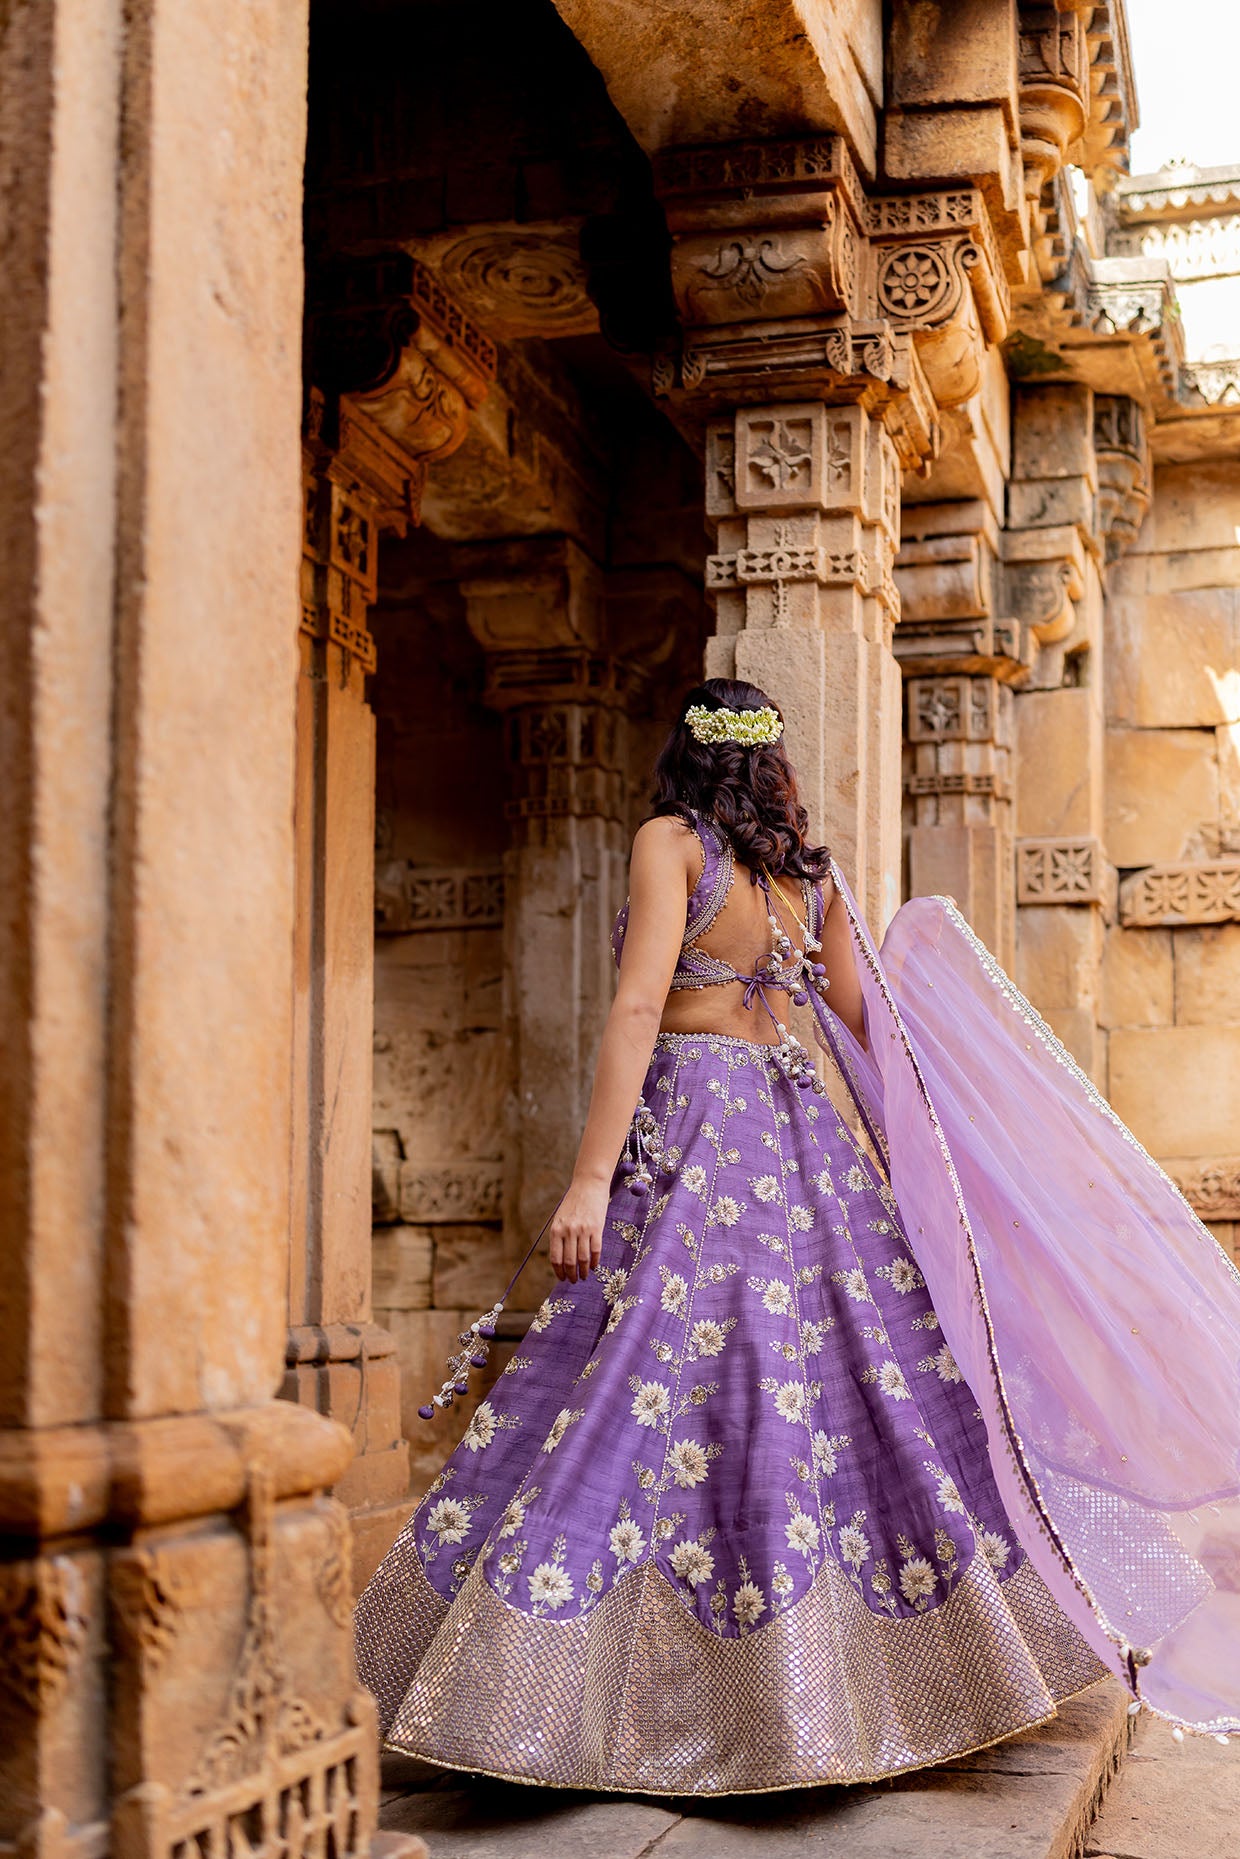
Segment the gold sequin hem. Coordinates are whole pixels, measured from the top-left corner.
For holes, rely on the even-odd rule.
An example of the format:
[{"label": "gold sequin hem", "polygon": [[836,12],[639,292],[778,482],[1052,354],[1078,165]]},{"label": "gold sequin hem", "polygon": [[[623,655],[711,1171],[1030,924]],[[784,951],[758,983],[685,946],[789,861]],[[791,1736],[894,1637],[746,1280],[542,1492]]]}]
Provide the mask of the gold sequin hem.
[{"label": "gold sequin hem", "polygon": [[[1059,1611],[1029,1562],[1003,1583],[979,1555],[946,1602],[921,1614],[894,1618],[873,1614],[837,1565],[825,1563],[802,1601],[755,1633],[720,1638],[702,1625],[652,1564],[630,1572],[587,1618],[572,1622],[532,1616],[502,1602],[476,1568],[450,1607],[432,1589],[414,1556],[405,1571],[401,1598],[421,1620],[424,1649],[386,1735],[385,1746],[442,1767],[514,1782],[613,1793],[683,1796],[775,1792],[783,1789],[873,1781],[970,1754],[1054,1717],[1057,1705],[1104,1676],[1104,1669]],[[364,1676],[383,1673],[387,1618],[373,1618],[359,1648]]]}]

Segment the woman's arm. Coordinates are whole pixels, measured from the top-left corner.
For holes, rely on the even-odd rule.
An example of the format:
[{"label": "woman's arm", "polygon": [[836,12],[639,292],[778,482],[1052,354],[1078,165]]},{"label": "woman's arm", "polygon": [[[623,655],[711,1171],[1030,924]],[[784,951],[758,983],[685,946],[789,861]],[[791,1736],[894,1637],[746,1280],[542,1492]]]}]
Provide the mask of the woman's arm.
[{"label": "woman's arm", "polygon": [[635,836],[630,869],[629,915],[617,990],[602,1038],[587,1119],[571,1182],[550,1226],[550,1259],[557,1278],[574,1282],[598,1265],[610,1185],[647,1071],[684,936],[686,904],[698,863],[696,835],[678,819],[660,818],[645,823]]},{"label": "woman's arm", "polygon": [[827,1000],[831,1009],[863,1048],[867,1049],[863,996],[856,966],[855,949],[846,907],[834,884],[824,884],[825,919],[822,937],[823,947],[821,959],[830,985]]}]

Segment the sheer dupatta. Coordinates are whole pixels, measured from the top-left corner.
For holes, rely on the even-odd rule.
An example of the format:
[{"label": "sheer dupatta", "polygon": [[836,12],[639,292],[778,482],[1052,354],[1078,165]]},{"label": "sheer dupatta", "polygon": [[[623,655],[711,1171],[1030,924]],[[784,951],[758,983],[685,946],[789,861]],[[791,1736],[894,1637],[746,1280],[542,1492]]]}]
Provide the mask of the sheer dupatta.
[{"label": "sheer dupatta", "polygon": [[1134,1138],[948,901],[915,898],[898,910],[877,955],[842,874],[832,871],[849,915],[865,1005],[869,1051],[811,994],[822,1042],[833,1052],[886,1163],[901,1215],[952,1352],[984,1414],[994,1472],[1014,1529],[1053,1596],[1098,1654],[1150,1708],[1189,1728],[1218,1733],[1240,1729],[1240,1275],[1161,1169]]}]

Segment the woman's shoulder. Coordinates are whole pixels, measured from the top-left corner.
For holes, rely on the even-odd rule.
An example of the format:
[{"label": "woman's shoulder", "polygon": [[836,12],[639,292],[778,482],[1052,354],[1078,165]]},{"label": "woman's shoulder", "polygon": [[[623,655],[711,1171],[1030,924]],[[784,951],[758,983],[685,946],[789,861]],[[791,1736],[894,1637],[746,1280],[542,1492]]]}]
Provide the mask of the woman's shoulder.
[{"label": "woman's shoulder", "polygon": [[635,850],[639,847],[676,849],[685,850],[698,836],[697,827],[679,816],[669,814],[653,816],[642,823],[635,832],[633,844]]}]

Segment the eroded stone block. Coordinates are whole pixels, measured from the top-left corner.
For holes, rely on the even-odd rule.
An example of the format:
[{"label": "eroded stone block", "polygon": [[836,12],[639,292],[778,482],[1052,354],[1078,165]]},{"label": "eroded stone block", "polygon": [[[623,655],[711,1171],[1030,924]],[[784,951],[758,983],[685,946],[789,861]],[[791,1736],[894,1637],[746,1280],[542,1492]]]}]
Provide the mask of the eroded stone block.
[{"label": "eroded stone block", "polygon": [[1136,730],[1118,729],[1106,732],[1106,843],[1109,856],[1117,867],[1136,867],[1191,858],[1205,837],[1216,831],[1219,807],[1219,779],[1214,731],[1183,729]]},{"label": "eroded stone block", "polygon": [[1112,928],[1104,940],[1101,975],[1101,1023],[1105,1028],[1167,1025],[1173,1018],[1173,963],[1171,930]]},{"label": "eroded stone block", "polygon": [[1109,1035],[1109,1094],[1113,1107],[1148,1149],[1157,1157],[1191,1157],[1232,1152],[1240,1125],[1240,1028],[1223,1026],[1175,1026],[1119,1029]]}]

